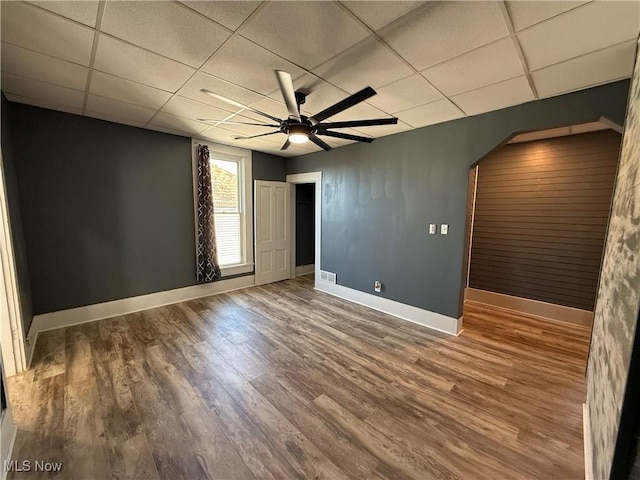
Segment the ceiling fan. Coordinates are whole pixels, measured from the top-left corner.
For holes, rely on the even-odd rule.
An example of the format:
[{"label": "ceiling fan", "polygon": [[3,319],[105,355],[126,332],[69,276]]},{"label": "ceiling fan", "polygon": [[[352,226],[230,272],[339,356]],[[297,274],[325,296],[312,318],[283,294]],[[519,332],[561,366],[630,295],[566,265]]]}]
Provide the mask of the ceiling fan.
[{"label": "ceiling fan", "polygon": [[219,124],[260,126],[278,128],[276,130],[262,134],[249,136],[235,136],[234,139],[242,140],[272,135],[280,133],[287,135],[287,139],[280,150],[286,150],[291,143],[301,144],[311,141],[325,150],[330,151],[332,147],[318,137],[325,136],[370,143],[374,138],[354,135],[330,130],[333,129],[397,124],[398,119],[393,117],[389,118],[370,119],[336,122],[323,122],[327,119],[377,94],[373,88],[367,87],[310,117],[301,114],[300,105],[304,104],[306,99],[306,93],[294,90],[291,74],[283,71],[276,71],[279,84],[288,112],[288,118],[283,120],[215,93],[206,89],[199,90],[212,97],[239,108],[245,109],[270,119],[274,123],[257,123],[204,119],[197,119],[204,122]]}]

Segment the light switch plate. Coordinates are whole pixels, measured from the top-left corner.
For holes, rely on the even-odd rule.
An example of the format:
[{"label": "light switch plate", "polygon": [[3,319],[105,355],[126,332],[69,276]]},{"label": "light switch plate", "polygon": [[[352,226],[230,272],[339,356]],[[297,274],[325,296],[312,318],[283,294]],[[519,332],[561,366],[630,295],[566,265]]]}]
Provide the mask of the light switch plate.
[{"label": "light switch plate", "polygon": [[448,225],[446,224],[442,224],[441,227],[441,234],[444,235],[448,234]]},{"label": "light switch plate", "polygon": [[436,234],[437,230],[437,228],[436,224],[430,224],[429,227],[429,234]]}]

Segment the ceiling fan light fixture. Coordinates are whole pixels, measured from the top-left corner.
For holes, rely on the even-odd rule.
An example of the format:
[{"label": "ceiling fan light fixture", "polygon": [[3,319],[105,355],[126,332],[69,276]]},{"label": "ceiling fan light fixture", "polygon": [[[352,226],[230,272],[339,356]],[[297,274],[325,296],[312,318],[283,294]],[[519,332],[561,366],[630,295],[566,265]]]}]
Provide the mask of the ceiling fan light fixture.
[{"label": "ceiling fan light fixture", "polygon": [[308,142],[310,132],[308,127],[304,125],[291,125],[289,129],[289,134],[288,138],[291,143],[298,144],[303,144]]}]

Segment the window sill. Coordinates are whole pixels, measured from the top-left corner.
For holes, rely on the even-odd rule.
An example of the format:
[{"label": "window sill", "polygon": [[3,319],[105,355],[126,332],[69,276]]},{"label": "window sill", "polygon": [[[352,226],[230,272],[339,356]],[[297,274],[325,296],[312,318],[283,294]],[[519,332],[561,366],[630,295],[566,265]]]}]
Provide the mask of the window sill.
[{"label": "window sill", "polygon": [[233,265],[229,266],[221,267],[222,277],[226,277],[247,273],[253,272],[254,268],[254,264],[252,262],[247,264]]}]

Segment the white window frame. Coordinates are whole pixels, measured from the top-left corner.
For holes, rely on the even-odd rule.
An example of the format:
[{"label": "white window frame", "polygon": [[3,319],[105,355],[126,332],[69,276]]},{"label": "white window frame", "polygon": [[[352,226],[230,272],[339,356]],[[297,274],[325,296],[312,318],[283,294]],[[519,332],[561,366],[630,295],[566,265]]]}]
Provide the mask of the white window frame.
[{"label": "white window frame", "polygon": [[252,152],[253,151],[193,138],[192,143],[192,167],[194,207],[195,237],[197,244],[197,145],[205,145],[209,148],[210,158],[238,162],[239,166],[239,174],[241,179],[239,183],[240,189],[240,207],[241,219],[240,226],[242,239],[241,244],[241,263],[227,266],[221,267],[222,277],[227,277],[235,275],[253,272],[254,268],[253,229],[253,204],[252,171]]}]

